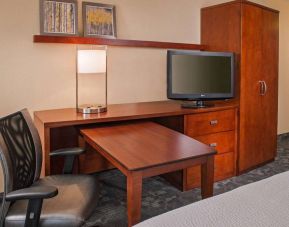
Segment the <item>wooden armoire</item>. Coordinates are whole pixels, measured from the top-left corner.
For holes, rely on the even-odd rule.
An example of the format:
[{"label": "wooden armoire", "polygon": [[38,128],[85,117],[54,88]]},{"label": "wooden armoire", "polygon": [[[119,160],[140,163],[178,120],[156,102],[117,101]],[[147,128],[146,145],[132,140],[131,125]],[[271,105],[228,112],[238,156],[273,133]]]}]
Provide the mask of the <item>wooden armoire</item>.
[{"label": "wooden armoire", "polygon": [[275,10],[252,2],[240,0],[230,2],[205,8],[201,10],[201,41],[209,51],[229,51],[235,53],[236,80],[236,97],[234,101],[239,103],[239,140],[237,163],[237,172],[241,173],[273,160],[276,156],[277,140],[277,120],[278,98],[278,72],[279,40],[279,12]]}]

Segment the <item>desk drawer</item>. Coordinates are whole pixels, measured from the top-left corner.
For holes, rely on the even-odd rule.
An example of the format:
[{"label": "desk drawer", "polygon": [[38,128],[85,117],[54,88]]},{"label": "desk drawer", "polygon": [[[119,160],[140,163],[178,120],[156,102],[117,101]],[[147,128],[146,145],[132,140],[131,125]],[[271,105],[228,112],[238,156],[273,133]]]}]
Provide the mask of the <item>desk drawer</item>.
[{"label": "desk drawer", "polygon": [[[215,164],[214,181],[218,181],[231,177],[235,175],[235,157],[233,152],[229,152],[231,153],[220,154],[215,156]],[[187,181],[185,190],[188,190],[193,188],[200,187],[201,182],[200,173],[201,169],[200,166],[195,166],[185,170],[186,172],[186,181]]]},{"label": "desk drawer", "polygon": [[185,134],[194,138],[197,136],[205,135],[207,134],[226,131],[234,130],[235,128],[235,109],[229,109],[231,110],[226,110],[206,113],[187,115],[185,117]]},{"label": "desk drawer", "polygon": [[218,153],[219,154],[231,152],[234,152],[235,150],[235,142],[236,144],[235,135],[235,131],[226,131],[228,132],[223,132],[217,133],[194,137],[194,139],[195,139],[205,144],[209,145],[215,149]]}]

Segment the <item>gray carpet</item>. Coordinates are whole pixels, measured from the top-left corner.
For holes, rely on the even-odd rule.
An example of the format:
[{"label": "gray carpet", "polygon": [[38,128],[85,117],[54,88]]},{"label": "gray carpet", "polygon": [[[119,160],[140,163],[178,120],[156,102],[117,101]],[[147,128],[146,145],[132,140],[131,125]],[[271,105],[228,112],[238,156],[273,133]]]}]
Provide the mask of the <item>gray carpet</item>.
[{"label": "gray carpet", "polygon": [[[114,170],[98,174],[101,184],[101,194],[99,204],[90,218],[84,227],[96,226],[105,227],[119,227],[126,226],[126,177],[116,170]],[[143,184],[142,207],[142,220],[144,220],[157,215],[171,210],[197,201],[201,199],[200,190],[196,189],[186,192],[182,192],[173,187],[163,179],[159,177],[145,179]],[[289,170],[289,134],[279,136],[278,141],[278,155],[275,161],[271,163],[247,173],[240,176],[236,177],[220,182],[214,184],[214,194],[220,194],[231,190],[246,184],[254,182],[288,170]]]}]

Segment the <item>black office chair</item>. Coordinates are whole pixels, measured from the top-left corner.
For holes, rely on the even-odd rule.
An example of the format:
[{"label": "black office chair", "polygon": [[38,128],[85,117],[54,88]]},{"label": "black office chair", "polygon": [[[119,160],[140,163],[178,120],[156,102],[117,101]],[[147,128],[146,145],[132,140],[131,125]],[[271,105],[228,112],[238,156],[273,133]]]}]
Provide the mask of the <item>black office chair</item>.
[{"label": "black office chair", "polygon": [[[41,143],[37,131],[27,110],[23,110],[0,119],[0,155],[4,178],[4,191],[1,196],[2,200],[0,226],[11,227],[33,227],[37,226],[46,227],[54,226],[61,227],[74,227],[83,225],[92,212],[97,202],[99,193],[97,180],[93,177],[88,175],[77,175],[67,174],[50,176],[40,179],[40,174],[42,162],[42,154]],[[55,156],[61,155],[67,157],[64,172],[67,173],[72,171],[73,157],[85,151],[80,148],[74,148],[72,149],[64,149],[51,153]]]}]

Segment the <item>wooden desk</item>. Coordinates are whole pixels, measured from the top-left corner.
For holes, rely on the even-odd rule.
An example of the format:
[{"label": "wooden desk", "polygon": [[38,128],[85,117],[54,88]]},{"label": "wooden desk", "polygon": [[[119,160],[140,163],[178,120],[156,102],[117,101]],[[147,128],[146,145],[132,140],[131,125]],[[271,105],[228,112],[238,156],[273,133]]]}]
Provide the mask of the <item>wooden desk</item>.
[{"label": "wooden desk", "polygon": [[197,141],[189,137],[160,125],[152,122],[139,122],[137,123],[125,123],[108,126],[102,126],[93,128],[83,129],[80,131],[87,143],[88,143],[124,174],[127,178],[127,201],[128,225],[131,226],[139,222],[141,217],[141,205],[142,183],[143,178],[154,176],[190,167],[196,165],[202,165],[201,172],[202,180],[202,197],[206,198],[213,195],[214,164],[214,154],[217,152],[212,148]]},{"label": "wooden desk", "polygon": [[[60,173],[63,164],[61,159],[50,159],[49,154],[52,150],[79,145],[79,135],[78,126],[86,126],[128,121],[148,119],[187,135],[198,140],[211,145],[218,144],[215,148],[218,152],[215,160],[216,168],[215,180],[221,180],[235,175],[237,152],[237,113],[238,105],[231,102],[225,102],[217,103],[214,107],[201,109],[182,109],[179,101],[160,101],[158,102],[153,102],[126,104],[109,105],[106,113],[86,115],[78,114],[74,108],[50,110],[38,111],[34,112],[34,118],[35,124],[39,132],[43,148],[43,156],[42,175],[47,175]],[[175,174],[171,174],[170,182],[182,190],[187,190],[200,185],[200,167],[182,170]],[[81,173],[91,173],[107,169],[110,167],[108,162],[100,155],[93,151],[87,151],[85,156],[81,156],[79,164]],[[210,125],[211,120],[218,120],[218,125]],[[203,132],[197,135],[194,132]]]}]

